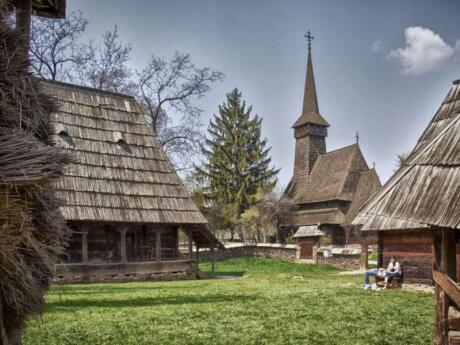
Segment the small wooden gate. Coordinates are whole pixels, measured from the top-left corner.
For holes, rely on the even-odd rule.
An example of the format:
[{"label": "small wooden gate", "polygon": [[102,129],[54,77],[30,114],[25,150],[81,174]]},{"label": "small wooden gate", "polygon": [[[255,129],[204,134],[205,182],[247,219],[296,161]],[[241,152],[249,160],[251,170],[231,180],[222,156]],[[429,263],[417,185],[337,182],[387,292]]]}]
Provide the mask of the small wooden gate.
[{"label": "small wooden gate", "polygon": [[312,259],[313,257],[313,244],[308,242],[301,242],[300,245],[300,259]]}]

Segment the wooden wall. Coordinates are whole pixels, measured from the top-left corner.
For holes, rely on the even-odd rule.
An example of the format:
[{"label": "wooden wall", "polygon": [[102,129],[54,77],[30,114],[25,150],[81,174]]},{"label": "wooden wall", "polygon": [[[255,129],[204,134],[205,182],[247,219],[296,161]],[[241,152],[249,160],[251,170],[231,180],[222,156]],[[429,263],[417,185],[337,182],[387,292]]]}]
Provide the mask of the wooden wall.
[{"label": "wooden wall", "polygon": [[426,231],[399,231],[391,232],[383,231],[378,233],[379,239],[380,262],[382,259],[384,263],[378,263],[386,268],[392,255],[396,256],[402,266],[403,276],[404,283],[417,283],[432,284],[432,253],[433,237],[432,232]]}]

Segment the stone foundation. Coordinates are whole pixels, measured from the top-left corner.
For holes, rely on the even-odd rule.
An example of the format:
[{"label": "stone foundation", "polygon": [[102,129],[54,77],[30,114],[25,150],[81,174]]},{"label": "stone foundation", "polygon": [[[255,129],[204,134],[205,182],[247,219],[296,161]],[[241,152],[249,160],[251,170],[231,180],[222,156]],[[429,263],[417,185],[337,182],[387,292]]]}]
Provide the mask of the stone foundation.
[{"label": "stone foundation", "polygon": [[107,282],[153,281],[196,279],[197,275],[197,267],[195,262],[186,260],[178,261],[137,262],[122,264],[118,263],[96,264],[65,264],[55,265],[55,279],[57,283],[62,284],[96,283]]}]

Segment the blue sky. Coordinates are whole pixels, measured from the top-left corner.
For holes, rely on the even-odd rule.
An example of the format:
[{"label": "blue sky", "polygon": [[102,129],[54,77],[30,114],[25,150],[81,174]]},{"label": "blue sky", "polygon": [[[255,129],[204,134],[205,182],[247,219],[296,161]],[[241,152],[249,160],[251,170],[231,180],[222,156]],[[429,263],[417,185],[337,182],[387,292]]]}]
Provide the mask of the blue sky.
[{"label": "blue sky", "polygon": [[274,164],[282,169],[279,176],[281,186],[288,183],[293,171],[294,141],[291,126],[300,114],[305,76],[307,47],[304,35],[309,28],[315,37],[312,52],[320,111],[330,124],[327,148],[332,150],[354,143],[356,130],[360,133],[360,146],[370,166],[374,162],[383,183],[390,177],[395,167],[396,155],[410,150],[447,93],[453,80],[460,79],[460,27],[458,23],[460,0],[374,0],[282,1],[242,0],[222,1],[202,0],[162,1],[74,0],[68,2],[68,11],[82,10],[90,22],[85,38],[97,39],[101,33],[117,24],[123,41],[130,42],[133,48],[131,67],[141,69],[151,54],[168,57],[176,50],[190,53],[197,66],[207,66],[225,73],[226,77],[222,83],[214,85],[211,93],[197,103],[204,110],[203,122],[206,127],[209,119],[231,89],[238,86],[246,100],[263,119],[263,135],[269,139]]}]

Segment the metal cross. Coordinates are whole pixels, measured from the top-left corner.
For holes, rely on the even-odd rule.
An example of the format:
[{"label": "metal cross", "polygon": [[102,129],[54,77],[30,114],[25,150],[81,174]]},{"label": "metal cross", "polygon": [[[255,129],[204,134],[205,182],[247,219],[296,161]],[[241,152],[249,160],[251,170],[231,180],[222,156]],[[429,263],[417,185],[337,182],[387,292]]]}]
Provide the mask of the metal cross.
[{"label": "metal cross", "polygon": [[308,48],[310,51],[311,47],[311,43],[314,38],[315,37],[311,34],[310,30],[308,30],[306,35],[304,35],[308,42]]},{"label": "metal cross", "polygon": [[357,145],[359,143],[360,135],[359,137],[359,133],[360,132],[356,131],[356,135],[355,136]]}]

